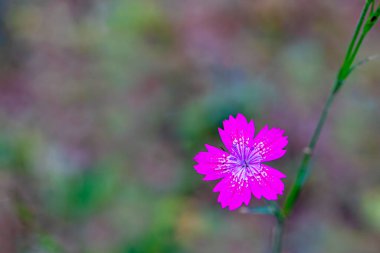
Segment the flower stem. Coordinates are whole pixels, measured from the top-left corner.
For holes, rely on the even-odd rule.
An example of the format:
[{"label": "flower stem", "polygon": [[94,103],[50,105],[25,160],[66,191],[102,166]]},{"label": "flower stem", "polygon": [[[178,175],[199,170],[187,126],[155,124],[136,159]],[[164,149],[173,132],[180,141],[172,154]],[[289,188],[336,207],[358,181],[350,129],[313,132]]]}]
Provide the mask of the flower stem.
[{"label": "flower stem", "polygon": [[[363,9],[358,23],[357,24],[353,37],[350,43],[344,60],[339,71],[335,82],[323,109],[316,127],[309,144],[304,150],[304,155],[297,173],[296,179],[289,192],[285,200],[283,207],[283,212],[285,216],[288,216],[291,212],[302,188],[308,178],[311,169],[310,164],[311,157],[319,138],[329,112],[329,110],[339,90],[343,85],[345,81],[352,71],[350,71],[352,65],[365,37],[374,24],[370,22],[375,14],[371,14],[367,20],[366,19],[368,10],[373,1],[374,0],[367,0]],[[358,37],[359,37],[359,41],[357,42]]]},{"label": "flower stem", "polygon": [[346,63],[347,64],[348,64],[351,56],[352,51],[354,48],[356,41],[361,29],[368,10],[372,2],[373,5],[373,0],[368,0],[370,1],[366,1],[366,2],[365,6],[364,6],[360,17],[358,22],[352,39],[347,50],[343,65],[341,69],[342,70],[344,71],[347,68],[344,68]]},{"label": "flower stem", "polygon": [[282,246],[282,242],[284,227],[284,220],[278,217],[276,217],[276,225],[273,230],[273,239],[272,246],[273,244],[272,253],[280,253],[281,251]]},{"label": "flower stem", "polygon": [[[280,253],[281,251],[284,226],[286,219],[291,213],[302,189],[309,176],[311,169],[310,162],[316,145],[318,141],[329,112],[329,110],[340,88],[344,85],[345,81],[355,68],[352,67],[358,52],[366,36],[379,18],[380,14],[380,6],[375,10],[377,11],[372,10],[374,5],[374,0],[367,0],[361,14],[351,41],[348,48],[343,62],[340,68],[334,84],[326,101],[315,129],[308,146],[303,151],[303,157],[297,173],[295,181],[292,186],[285,199],[282,209],[278,207],[278,211],[275,216],[277,220],[276,227],[274,228],[272,253]],[[366,14],[372,5],[372,8],[369,15]]]},{"label": "flower stem", "polygon": [[336,94],[332,89],[323,109],[316,128],[309,144],[304,150],[304,155],[296,177],[295,183],[293,184],[289,193],[288,194],[284,203],[283,212],[285,216],[288,216],[292,209],[306,180],[307,180],[311,168],[309,165],[312,154],[320,135],[322,129],[326,120],[328,113]]},{"label": "flower stem", "polygon": [[272,253],[279,253],[281,252],[283,236],[284,226],[285,216],[282,209],[280,207],[276,202],[270,202],[269,204],[272,208],[273,206],[274,214],[274,215],[276,219],[276,225],[273,230]]}]

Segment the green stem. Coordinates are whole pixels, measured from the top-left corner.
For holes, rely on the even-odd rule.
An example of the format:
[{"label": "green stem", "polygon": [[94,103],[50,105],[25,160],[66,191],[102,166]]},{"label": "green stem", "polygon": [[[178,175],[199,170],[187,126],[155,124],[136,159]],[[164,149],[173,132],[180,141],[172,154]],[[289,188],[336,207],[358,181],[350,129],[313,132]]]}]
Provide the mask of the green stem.
[{"label": "green stem", "polygon": [[[349,60],[348,65],[349,66],[351,66],[354,61],[361,46],[362,42],[363,42],[365,37],[367,34],[368,33],[364,31],[361,35],[357,44]],[[349,73],[348,71],[347,76]]]},{"label": "green stem", "polygon": [[[285,221],[292,211],[302,189],[310,173],[311,168],[310,163],[315,147],[321,134],[322,129],[325,124],[331,106],[339,90],[343,85],[348,76],[352,73],[356,66],[352,67],[353,64],[365,37],[377,21],[380,16],[380,5],[374,12],[374,0],[367,0],[361,14],[354,33],[346,53],[343,63],[340,68],[335,82],[331,90],[318,121],[317,125],[311,138],[309,145],[305,148],[302,160],[297,173],[296,178],[286,197],[282,208],[276,205],[270,203],[267,205],[271,207],[276,211],[272,214],[276,217],[277,222],[273,232],[273,242],[272,253],[281,253],[281,247]],[[368,10],[372,5],[372,10],[370,11],[369,18],[366,19]],[[360,34],[359,40],[357,39]]]},{"label": "green stem", "polygon": [[330,108],[333,101],[335,97],[336,93],[332,89],[323,109],[315,130],[308,146],[304,150],[304,155],[300,167],[299,167],[295,182],[292,186],[290,191],[288,194],[284,203],[283,213],[286,217],[290,213],[295,203],[298,198],[300,192],[310,172],[311,167],[309,166],[310,160],[312,156],[312,153],[316,145],[327,117]]},{"label": "green stem", "polygon": [[277,218],[277,222],[275,227],[274,228],[273,232],[272,253],[281,253],[282,243],[283,234],[284,228],[284,220],[278,217]]},{"label": "green stem", "polygon": [[[289,192],[285,200],[283,207],[283,213],[286,217],[290,214],[299,196],[299,194],[309,175],[311,170],[310,161],[315,147],[319,139],[321,131],[324,125],[331,106],[337,93],[351,72],[350,70],[353,63],[363,41],[373,24],[368,29],[368,20],[364,26],[364,30],[361,34],[361,32],[368,10],[373,1],[374,0],[367,0],[365,6],[364,6],[358,23],[357,24],[353,37],[346,53],[345,59],[341,67],[336,80],[325,104],[316,127],[309,144],[304,150],[303,158],[297,172],[296,179]],[[356,43],[358,37],[360,33],[361,35],[358,42]]]},{"label": "green stem", "polygon": [[[358,22],[352,39],[349,45],[344,61],[346,64],[351,56],[351,53],[354,47],[356,41],[361,29],[364,22],[364,20],[367,14],[367,12],[373,0],[370,0],[369,2],[368,0],[363,8],[361,15]],[[342,69],[344,69],[344,63]]]},{"label": "green stem", "polygon": [[267,204],[266,207],[270,208],[271,212],[270,214],[273,215],[276,219],[276,225],[273,230],[272,243],[272,253],[280,253],[281,249],[284,226],[285,217],[281,207],[275,201],[271,201],[265,200],[266,204]]},{"label": "green stem", "polygon": [[[292,211],[302,189],[309,176],[311,169],[310,163],[314,149],[318,141],[323,127],[325,123],[331,106],[339,90],[343,85],[348,76],[351,74],[353,69],[352,64],[353,64],[364,39],[368,33],[377,21],[380,15],[380,7],[378,7],[376,11],[371,10],[371,12],[368,19],[366,20],[368,10],[372,3],[372,9],[374,4],[374,0],[367,0],[362,12],[351,41],[348,48],[342,65],[339,71],[335,82],[326,101],[315,129],[308,146],[304,150],[304,154],[296,176],[296,179],[286,197],[282,209],[277,206],[275,216],[277,221],[276,226],[274,229],[272,253],[280,253],[281,251],[284,226],[286,219]],[[357,40],[359,35],[360,35],[358,42]]]},{"label": "green stem", "polygon": [[[352,54],[349,58],[348,63],[347,65],[350,66],[352,65],[355,59],[364,39],[368,33],[372,28],[377,21],[380,15],[380,6],[375,10],[377,11],[370,11],[372,12],[369,17],[365,25],[364,26],[362,33],[357,44],[356,45],[354,50]],[[348,72],[347,75],[349,74]]]},{"label": "green stem", "polygon": [[374,55],[370,56],[358,62],[352,66],[351,67],[349,71],[349,74],[357,68],[371,61],[376,60],[380,58],[380,55]]}]

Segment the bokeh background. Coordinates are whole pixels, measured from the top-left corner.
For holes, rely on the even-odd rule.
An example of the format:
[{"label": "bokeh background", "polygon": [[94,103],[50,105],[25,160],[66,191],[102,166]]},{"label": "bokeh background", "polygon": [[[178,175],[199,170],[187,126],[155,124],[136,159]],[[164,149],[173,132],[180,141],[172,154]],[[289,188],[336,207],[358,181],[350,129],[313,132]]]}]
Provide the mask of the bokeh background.
[{"label": "bokeh background", "polygon": [[[257,130],[267,124],[285,129],[289,139],[288,153],[284,158],[270,164],[288,175],[285,181],[287,191],[294,178],[303,147],[307,144],[347,47],[364,1],[350,0],[239,0],[109,0],[0,0],[0,253],[47,253],[56,252],[93,253],[268,252],[274,219],[267,216],[254,216],[222,209],[217,202],[217,194],[211,191],[216,182],[203,182],[193,169],[195,154],[204,149],[204,144],[222,145],[216,130],[228,116],[240,112],[255,120]],[[317,148],[311,177],[286,228],[284,252],[295,253],[344,252],[380,253],[380,62],[373,61],[353,74],[336,100]],[[376,26],[366,40],[358,58],[380,53],[380,25]],[[252,206],[262,205],[262,201],[252,201]]]}]

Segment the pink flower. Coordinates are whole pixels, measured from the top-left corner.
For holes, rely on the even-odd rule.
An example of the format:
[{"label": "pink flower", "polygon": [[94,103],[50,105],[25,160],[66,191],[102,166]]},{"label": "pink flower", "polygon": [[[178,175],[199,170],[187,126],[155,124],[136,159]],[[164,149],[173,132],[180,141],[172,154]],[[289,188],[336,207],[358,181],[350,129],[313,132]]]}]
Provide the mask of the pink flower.
[{"label": "pink flower", "polygon": [[287,137],[283,136],[284,130],[274,128],[270,129],[266,126],[254,137],[254,125],[253,121],[247,122],[247,120],[242,114],[238,114],[235,119],[233,116],[223,122],[224,129],[219,129],[220,136],[227,150],[225,151],[207,144],[205,146],[208,152],[199,152],[194,159],[197,163],[194,167],[199,174],[205,175],[204,181],[222,179],[214,188],[214,192],[220,192],[218,200],[223,208],[228,206],[230,210],[234,210],[243,204],[248,205],[252,194],[258,199],[263,197],[269,200],[276,200],[278,194],[282,194],[284,189],[284,184],[280,179],[287,176],[263,163],[277,159],[283,156],[287,152],[283,148],[288,144]]}]

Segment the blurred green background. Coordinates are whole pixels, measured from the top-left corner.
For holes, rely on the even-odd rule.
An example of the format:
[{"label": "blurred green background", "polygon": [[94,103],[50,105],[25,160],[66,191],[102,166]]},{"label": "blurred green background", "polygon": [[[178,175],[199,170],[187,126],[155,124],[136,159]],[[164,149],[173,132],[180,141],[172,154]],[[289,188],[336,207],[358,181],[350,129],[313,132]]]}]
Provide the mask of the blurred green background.
[{"label": "blurred green background", "polygon": [[[256,252],[268,252],[273,221],[273,217],[249,215],[222,209],[217,202],[217,194],[211,191],[216,182],[203,182],[193,169],[195,154],[204,149],[203,144],[222,145],[216,130],[228,116],[240,112],[253,119],[258,129],[267,124],[285,129],[289,139],[288,153],[284,158],[270,164],[289,175],[285,180],[287,191],[293,180],[303,147],[307,144],[352,34],[364,0],[287,0],[208,0],[109,0],[0,0],[0,253],[42,253],[59,252],[89,253]],[[315,153],[313,173],[286,228],[284,252],[295,253],[343,252],[380,253],[380,62],[372,62],[353,74],[337,98]],[[358,58],[380,53],[379,24],[366,40]],[[257,199],[251,206],[262,205]]]}]

